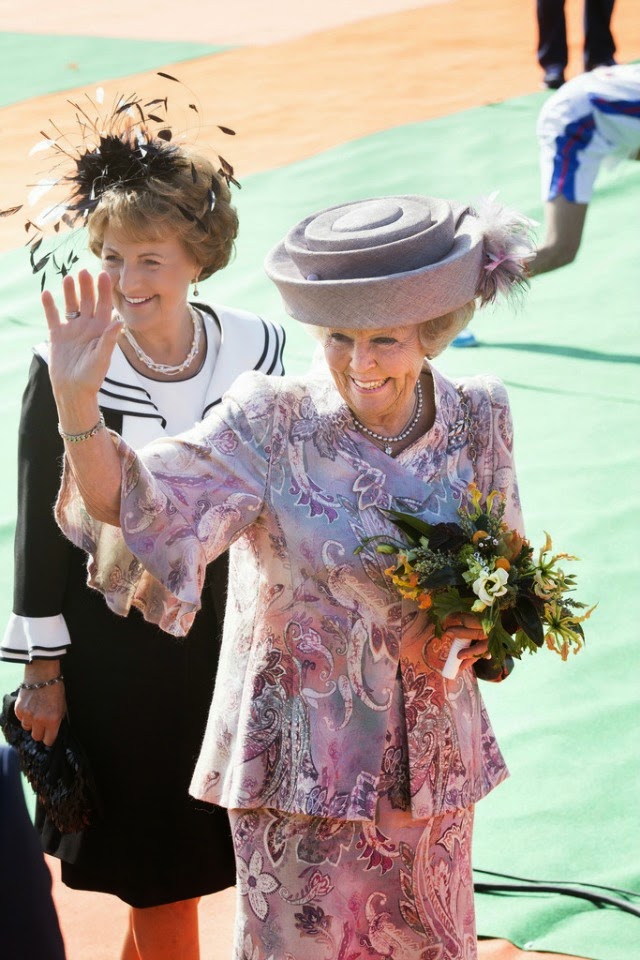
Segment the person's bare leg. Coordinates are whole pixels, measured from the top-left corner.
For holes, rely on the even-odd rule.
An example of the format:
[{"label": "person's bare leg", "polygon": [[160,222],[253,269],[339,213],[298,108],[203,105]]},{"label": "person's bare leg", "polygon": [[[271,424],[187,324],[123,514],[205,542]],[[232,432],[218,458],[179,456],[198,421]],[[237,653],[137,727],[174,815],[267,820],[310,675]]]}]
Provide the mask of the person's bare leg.
[{"label": "person's bare leg", "polygon": [[529,271],[532,276],[557,269],[570,263],[574,260],[580,245],[588,206],[586,203],[575,203],[567,200],[561,195],[545,204],[545,239],[536,254],[529,263]]},{"label": "person's bare leg", "polygon": [[121,956],[121,960],[200,960],[198,921],[198,898],[147,908],[130,908],[130,926]]},{"label": "person's bare leg", "polygon": [[120,957],[120,960],[140,960],[140,955],[135,944],[135,940],[133,931],[132,912],[130,909],[129,914],[129,920],[127,933]]}]

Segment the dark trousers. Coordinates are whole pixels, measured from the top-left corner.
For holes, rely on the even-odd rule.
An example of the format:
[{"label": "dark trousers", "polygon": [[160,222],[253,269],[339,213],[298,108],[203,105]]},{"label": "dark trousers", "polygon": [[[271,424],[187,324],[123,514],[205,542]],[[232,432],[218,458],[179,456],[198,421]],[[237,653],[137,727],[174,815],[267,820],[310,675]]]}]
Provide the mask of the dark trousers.
[{"label": "dark trousers", "polygon": [[65,951],[57,917],[51,894],[51,878],[40,847],[40,842],[29,816],[24,797],[17,755],[12,748],[0,744],[0,955],[7,960],[65,960]]},{"label": "dark trousers", "polygon": [[[587,71],[600,64],[610,62],[613,58],[616,49],[610,27],[610,23],[615,0],[585,0],[584,9],[584,66]],[[553,66],[567,67],[568,58],[564,0],[537,0],[537,14],[539,34],[538,61],[544,69]]]}]

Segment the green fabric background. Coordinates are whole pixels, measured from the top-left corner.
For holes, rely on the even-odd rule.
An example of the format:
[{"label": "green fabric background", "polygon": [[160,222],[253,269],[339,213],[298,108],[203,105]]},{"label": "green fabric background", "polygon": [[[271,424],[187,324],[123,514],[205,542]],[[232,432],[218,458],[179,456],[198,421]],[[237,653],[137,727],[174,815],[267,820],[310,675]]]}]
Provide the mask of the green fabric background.
[{"label": "green fabric background", "polygon": [[[206,44],[130,40],[75,36],[62,36],[0,32],[0,107],[31,98],[130,75],[160,68],[165,64],[172,64],[219,52],[228,48]],[[38,132],[34,131],[34,143]]]},{"label": "green fabric background", "polygon": [[[483,692],[513,776],[478,807],[474,862],[483,869],[540,879],[606,884],[640,890],[638,735],[638,635],[634,607],[640,566],[637,548],[638,405],[640,263],[640,169],[628,162],[601,176],[589,213],[582,247],[576,264],[536,280],[517,311],[502,306],[477,315],[472,325],[482,345],[476,349],[446,351],[437,364],[453,377],[482,371],[497,373],[509,386],[516,431],[516,454],[528,535],[538,545],[548,529],[560,550],[578,554],[579,598],[600,604],[587,628],[587,649],[565,664],[547,650],[519,665],[507,684],[483,686]],[[393,130],[346,144],[307,161],[248,178],[237,198],[242,223],[236,260],[225,272],[202,285],[204,297],[256,310],[284,322],[288,331],[288,370],[303,371],[315,346],[305,333],[283,314],[279,299],[262,272],[263,256],[293,222],[312,211],[347,199],[389,193],[417,192],[470,200],[499,188],[502,201],[540,219],[535,122],[544,95],[537,95]],[[522,947],[570,953],[599,960],[628,960],[640,954],[640,919],[569,898],[546,895],[510,897],[481,895],[477,897],[479,934],[507,938]],[[15,427],[30,345],[43,335],[36,282],[29,276],[24,252],[11,252],[0,259],[0,363],[0,439],[5,450],[0,519],[0,615],[10,612],[10,556],[13,514]],[[19,668],[5,665],[5,689],[18,678]]]}]

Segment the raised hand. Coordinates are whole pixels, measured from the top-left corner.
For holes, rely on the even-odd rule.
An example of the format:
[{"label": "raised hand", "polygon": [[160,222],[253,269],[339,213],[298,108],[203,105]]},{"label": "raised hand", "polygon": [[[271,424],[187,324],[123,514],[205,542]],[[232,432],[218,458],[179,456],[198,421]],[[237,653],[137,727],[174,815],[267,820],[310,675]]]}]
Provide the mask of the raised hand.
[{"label": "raised hand", "polygon": [[71,275],[63,279],[64,315],[62,318],[50,291],[43,292],[42,301],[48,325],[51,345],[49,367],[52,384],[57,401],[63,400],[65,405],[76,400],[81,404],[95,397],[106,375],[114,347],[122,327],[122,321],[112,319],[112,292],[110,278],[105,272],[98,275],[97,292],[91,275],[86,269],[79,272],[77,285]]}]

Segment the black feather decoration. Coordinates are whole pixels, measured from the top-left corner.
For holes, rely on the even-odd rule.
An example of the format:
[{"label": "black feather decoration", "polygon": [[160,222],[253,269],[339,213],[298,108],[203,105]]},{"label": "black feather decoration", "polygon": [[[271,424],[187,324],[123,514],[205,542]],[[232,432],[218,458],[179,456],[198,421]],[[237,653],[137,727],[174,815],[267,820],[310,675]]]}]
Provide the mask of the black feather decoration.
[{"label": "black feather decoration", "polygon": [[170,183],[176,176],[184,162],[178,148],[150,141],[138,143],[112,134],[100,138],[99,148],[80,155],[76,162],[76,173],[67,179],[74,184],[70,209],[77,211],[92,210],[104,192],[112,188],[135,189],[141,188],[152,178]]},{"label": "black feather decoration", "polygon": [[[107,190],[144,190],[151,179],[172,185],[185,170],[196,184],[202,174],[181,147],[186,132],[176,132],[175,139],[168,113],[168,96],[157,96],[147,100],[133,93],[127,95],[117,94],[110,108],[103,109],[104,90],[98,89],[96,101],[85,93],[81,99],[68,101],[74,112],[75,128],[65,130],[49,119],[49,130],[40,130],[42,142],[36,145],[37,151],[50,150],[54,157],[51,176],[34,184],[37,199],[28,199],[32,207],[49,191],[41,189],[49,183],[56,192],[46,198],[38,215],[31,214],[24,224],[32,272],[39,275],[41,289],[45,288],[47,275],[50,271],[66,277],[79,259],[74,250],[89,217]],[[203,219],[186,206],[178,205],[181,215],[206,233],[210,223],[209,216],[220,196],[221,180],[239,187],[230,162],[219,156],[220,168],[209,185],[205,183],[206,203]],[[194,93],[173,75],[159,70],[157,75],[184,88],[189,93],[184,106],[199,117],[200,107]],[[0,218],[9,217],[23,209],[21,204],[0,211]],[[222,134],[233,136],[235,131],[228,126],[216,125]],[[75,232],[64,241],[62,226]],[[66,197],[59,189],[67,186]]]},{"label": "black feather decoration", "polygon": [[23,205],[22,204],[0,211],[0,217],[5,217],[10,216],[16,213],[21,209]]}]

